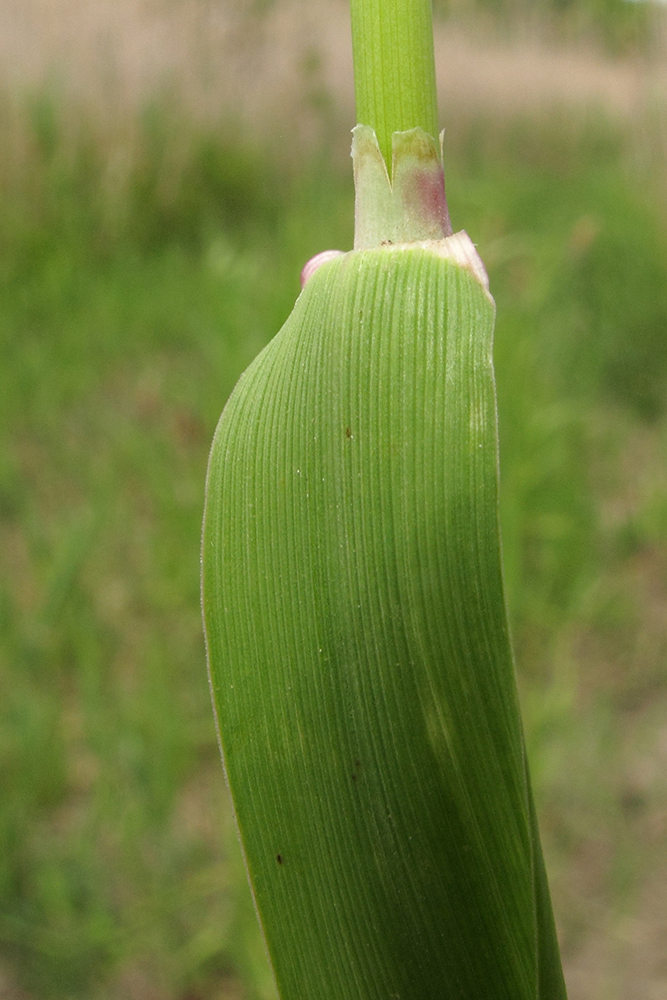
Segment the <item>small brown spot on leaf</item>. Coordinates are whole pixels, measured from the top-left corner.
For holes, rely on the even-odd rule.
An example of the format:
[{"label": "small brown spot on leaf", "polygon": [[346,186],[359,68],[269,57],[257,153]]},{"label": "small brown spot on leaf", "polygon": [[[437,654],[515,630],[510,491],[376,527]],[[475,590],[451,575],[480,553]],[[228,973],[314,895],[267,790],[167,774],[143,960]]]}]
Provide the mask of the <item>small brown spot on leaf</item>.
[{"label": "small brown spot on leaf", "polygon": [[348,425],[345,430],[346,437],[349,439],[352,436],[351,429]]},{"label": "small brown spot on leaf", "polygon": [[282,865],[283,863],[283,859],[281,854],[277,854],[276,856],[276,860],[279,865]]}]

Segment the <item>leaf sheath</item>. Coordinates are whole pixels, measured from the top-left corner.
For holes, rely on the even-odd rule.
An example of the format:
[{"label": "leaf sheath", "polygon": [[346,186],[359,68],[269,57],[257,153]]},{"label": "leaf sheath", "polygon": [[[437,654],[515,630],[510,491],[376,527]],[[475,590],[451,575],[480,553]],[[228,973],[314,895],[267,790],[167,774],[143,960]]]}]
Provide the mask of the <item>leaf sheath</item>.
[{"label": "leaf sheath", "polygon": [[211,682],[226,767],[253,889],[282,1000],[536,1000],[559,1000],[565,996],[530,796],[502,586],[497,511],[497,433],[491,352],[494,303],[471,271],[427,248],[352,251],[323,266],[310,280],[283,329],[242,377],[220,421],[210,461],[203,547],[203,596]]}]

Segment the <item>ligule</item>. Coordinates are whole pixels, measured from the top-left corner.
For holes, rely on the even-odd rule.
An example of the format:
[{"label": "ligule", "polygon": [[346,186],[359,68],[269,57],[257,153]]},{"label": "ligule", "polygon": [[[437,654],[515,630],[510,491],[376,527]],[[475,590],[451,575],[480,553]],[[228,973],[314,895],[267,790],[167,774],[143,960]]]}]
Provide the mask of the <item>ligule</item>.
[{"label": "ligule", "polygon": [[327,259],[311,276],[285,326],[243,376],[227,405],[217,431],[210,460],[203,544],[203,600],[211,682],[226,769],[255,898],[282,1000],[448,1000],[560,1000],[565,994],[527,773],[503,593],[498,526],[496,407],[491,356],[494,310],[479,257],[464,233],[437,242],[357,250]]}]

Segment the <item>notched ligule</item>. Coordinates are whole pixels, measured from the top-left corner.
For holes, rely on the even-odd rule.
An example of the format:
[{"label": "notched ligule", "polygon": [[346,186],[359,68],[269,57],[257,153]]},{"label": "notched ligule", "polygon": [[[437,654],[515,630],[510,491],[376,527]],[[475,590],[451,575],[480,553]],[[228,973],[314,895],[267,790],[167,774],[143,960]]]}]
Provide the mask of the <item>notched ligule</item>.
[{"label": "notched ligule", "polygon": [[[484,266],[473,244],[465,232],[453,233],[446,203],[442,157],[442,135],[439,142],[420,128],[394,133],[392,137],[392,171],[390,177],[373,128],[358,124],[353,130],[352,154],[355,185],[355,228],[354,251],[424,249],[451,260],[470,271],[488,295],[489,283]],[[301,273],[302,289],[318,269],[341,255],[341,251],[327,250],[307,261]]]},{"label": "notched ligule", "polygon": [[[488,294],[489,284],[485,268],[473,244],[465,232],[453,233],[447,208],[442,160],[442,134],[439,141],[419,128],[392,134],[392,168],[390,177],[374,131],[370,126],[358,124],[353,130],[352,153],[355,187],[355,229],[354,250],[423,248],[454,261],[471,272]],[[315,268],[304,272],[306,281]]]},{"label": "notched ligule", "polygon": [[453,235],[447,207],[441,154],[437,140],[419,128],[394,133],[392,137],[392,169],[390,177],[373,129],[365,125],[357,125],[353,130],[352,154],[355,184],[355,249],[368,249],[388,243],[400,243],[429,240],[441,240]]}]

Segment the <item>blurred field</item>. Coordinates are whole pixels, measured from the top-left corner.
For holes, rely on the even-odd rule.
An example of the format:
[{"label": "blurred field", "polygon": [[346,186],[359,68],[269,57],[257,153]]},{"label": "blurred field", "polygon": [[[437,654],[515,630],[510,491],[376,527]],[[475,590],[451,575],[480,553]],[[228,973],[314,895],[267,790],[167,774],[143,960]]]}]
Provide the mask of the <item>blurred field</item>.
[{"label": "blurred field", "polygon": [[[272,993],[226,798],[208,695],[199,612],[199,535],[207,454],[216,420],[240,371],[279,328],[296,297],[301,264],[321,248],[351,246],[353,197],[347,147],[352,115],[344,16],[334,2],[325,33],[312,10],[279,3],[239,7],[207,1],[99,4],[2,0],[0,15],[0,498],[0,999],[16,1000],[270,1000]],[[667,88],[659,12],[638,12],[636,27],[613,28],[596,49],[593,28],[507,31],[478,15],[470,27],[464,7],[453,28],[439,28],[448,189],[452,219],[478,243],[498,306],[496,353],[500,415],[505,564],[529,746],[571,1000],[662,1000],[667,994]],[[215,62],[216,38],[230,59]]]}]

